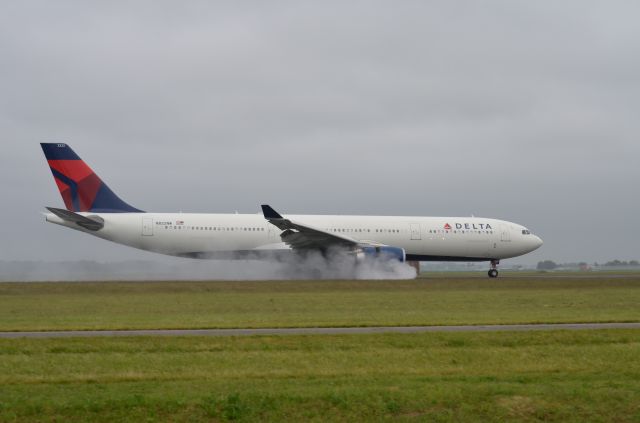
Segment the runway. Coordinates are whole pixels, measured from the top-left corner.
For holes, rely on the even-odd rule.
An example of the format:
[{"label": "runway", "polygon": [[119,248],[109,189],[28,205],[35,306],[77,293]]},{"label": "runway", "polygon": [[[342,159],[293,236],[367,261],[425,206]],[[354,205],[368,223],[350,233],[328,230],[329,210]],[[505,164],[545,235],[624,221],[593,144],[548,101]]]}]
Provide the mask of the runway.
[{"label": "runway", "polygon": [[640,322],[626,323],[621,322],[617,323],[575,323],[553,324],[520,324],[496,325],[423,326],[379,327],[327,327],[305,328],[273,328],[237,329],[165,329],[143,330],[110,330],[98,331],[94,330],[80,331],[66,331],[0,332],[0,338],[61,338],[84,337],[124,337],[147,336],[237,336],[278,335],[310,335],[327,334],[331,335],[348,334],[414,333],[433,332],[477,332],[575,330],[614,329],[640,329]]}]

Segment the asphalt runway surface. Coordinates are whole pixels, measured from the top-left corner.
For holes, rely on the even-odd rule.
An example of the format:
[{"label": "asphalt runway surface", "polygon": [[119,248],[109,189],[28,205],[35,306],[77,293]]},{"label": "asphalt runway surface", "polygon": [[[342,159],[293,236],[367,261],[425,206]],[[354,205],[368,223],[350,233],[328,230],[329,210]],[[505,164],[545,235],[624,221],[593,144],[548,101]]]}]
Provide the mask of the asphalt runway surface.
[{"label": "asphalt runway surface", "polygon": [[553,324],[525,324],[491,325],[430,326],[374,327],[333,327],[299,328],[214,329],[172,329],[132,330],[74,331],[10,332],[0,332],[0,338],[60,338],[83,337],[120,337],[143,336],[245,336],[268,335],[304,335],[327,334],[366,334],[389,333],[455,332],[482,332],[515,331],[570,330],[619,329],[640,329],[640,322],[628,323],[618,322],[620,323],[575,323]]}]

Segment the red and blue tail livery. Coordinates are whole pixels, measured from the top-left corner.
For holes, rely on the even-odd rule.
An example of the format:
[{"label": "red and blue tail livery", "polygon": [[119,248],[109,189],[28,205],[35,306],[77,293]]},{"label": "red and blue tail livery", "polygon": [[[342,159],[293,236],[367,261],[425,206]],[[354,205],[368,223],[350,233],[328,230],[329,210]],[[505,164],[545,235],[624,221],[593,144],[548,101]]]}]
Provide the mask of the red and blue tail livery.
[{"label": "red and blue tail livery", "polygon": [[79,212],[116,213],[132,212],[137,213],[142,211],[131,206],[119,198],[67,144],[61,143],[40,143],[66,207],[68,211]]}]

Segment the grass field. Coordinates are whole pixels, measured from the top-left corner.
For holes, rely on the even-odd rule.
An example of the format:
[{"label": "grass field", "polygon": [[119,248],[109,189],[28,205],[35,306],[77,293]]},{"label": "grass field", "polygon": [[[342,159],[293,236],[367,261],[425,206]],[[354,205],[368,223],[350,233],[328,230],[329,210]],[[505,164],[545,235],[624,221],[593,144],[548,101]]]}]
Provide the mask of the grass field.
[{"label": "grass field", "polygon": [[[0,339],[0,421],[30,422],[45,421],[159,422],[172,421],[465,421],[640,422],[640,330],[591,330],[577,331],[222,337],[73,338],[69,339]],[[459,275],[403,281],[80,283],[0,283],[0,330],[227,327],[273,327],[623,321],[640,321],[640,274],[613,274],[589,276],[520,274],[495,280]]]},{"label": "grass field", "polygon": [[628,330],[602,330],[598,331],[510,333],[457,333],[219,338],[103,338],[0,340],[0,420],[5,421],[151,421],[363,421],[473,421],[640,422],[640,332]]},{"label": "grass field", "polygon": [[403,281],[285,281],[263,282],[204,282],[0,283],[0,330],[119,329],[269,327],[360,326],[474,324],[640,321],[640,274],[604,275],[581,277],[577,274],[508,276],[493,280],[484,277],[452,276]]}]

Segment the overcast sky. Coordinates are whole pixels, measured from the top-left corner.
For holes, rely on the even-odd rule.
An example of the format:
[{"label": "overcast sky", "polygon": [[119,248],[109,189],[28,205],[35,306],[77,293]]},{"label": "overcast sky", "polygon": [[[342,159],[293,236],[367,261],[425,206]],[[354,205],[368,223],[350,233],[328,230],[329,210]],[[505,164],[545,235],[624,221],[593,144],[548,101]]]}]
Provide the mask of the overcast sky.
[{"label": "overcast sky", "polygon": [[640,24],[640,3],[632,1],[440,1],[107,2],[21,1],[0,3],[0,189],[3,219],[0,228],[0,260],[112,260],[161,258],[43,222],[44,206],[63,206],[38,142],[67,142],[125,201],[147,211],[220,212],[259,212],[259,204],[268,203],[284,213],[479,216],[500,218],[524,224],[546,241],[541,249],[514,262],[531,263],[548,258],[560,261],[640,259]]}]

